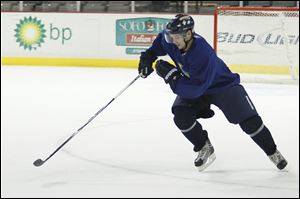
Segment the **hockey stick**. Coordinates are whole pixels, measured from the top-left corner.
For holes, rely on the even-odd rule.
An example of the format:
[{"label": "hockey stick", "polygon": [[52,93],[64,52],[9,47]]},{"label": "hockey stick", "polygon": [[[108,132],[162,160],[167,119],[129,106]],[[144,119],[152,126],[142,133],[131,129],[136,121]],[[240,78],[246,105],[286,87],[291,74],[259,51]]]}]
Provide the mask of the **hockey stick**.
[{"label": "hockey stick", "polygon": [[38,167],[42,165],[48,160],[57,152],[68,142],[77,134],[86,126],[99,114],[107,107],[119,96],[130,86],[142,75],[139,75],[132,81],[122,90],[113,98],[103,107],[96,113],[81,127],[75,132],[64,142],[50,155],[44,160],[40,159],[35,160],[33,163],[34,166]]}]

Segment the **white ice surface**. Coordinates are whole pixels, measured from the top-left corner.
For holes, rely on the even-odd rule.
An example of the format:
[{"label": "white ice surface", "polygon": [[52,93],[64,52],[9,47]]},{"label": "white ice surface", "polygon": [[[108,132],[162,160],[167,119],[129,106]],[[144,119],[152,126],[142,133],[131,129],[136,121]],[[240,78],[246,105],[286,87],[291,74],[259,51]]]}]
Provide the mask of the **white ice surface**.
[{"label": "white ice surface", "polygon": [[176,127],[170,110],[175,96],[164,82],[155,73],[146,79],[139,79],[111,104],[87,126],[41,167],[34,167],[32,163],[39,158],[44,159],[109,101],[132,80],[137,76],[136,70],[124,69],[42,67],[11,67],[1,66],[1,197],[198,197],[299,197],[299,85],[249,84],[244,85],[267,127],[271,130],[274,139],[279,149],[289,162],[288,171],[278,171],[259,147],[237,125],[229,124],[223,114],[215,107],[216,116],[208,120],[199,120],[205,129],[208,130],[211,141],[215,148],[216,160],[208,169],[201,173],[194,168],[193,162],[195,155],[190,144]]}]

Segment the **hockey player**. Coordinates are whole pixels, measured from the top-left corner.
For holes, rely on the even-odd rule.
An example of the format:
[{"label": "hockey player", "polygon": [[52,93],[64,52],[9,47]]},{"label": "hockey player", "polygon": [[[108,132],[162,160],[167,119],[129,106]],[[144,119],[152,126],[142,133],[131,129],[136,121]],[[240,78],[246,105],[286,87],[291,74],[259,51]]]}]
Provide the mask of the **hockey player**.
[{"label": "hockey player", "polygon": [[215,114],[210,108],[211,103],[221,109],[230,123],[239,124],[241,128],[266,154],[275,165],[281,170],[285,168],[287,164],[286,160],[277,149],[276,145],[269,130],[264,124],[262,120],[244,88],[240,83],[240,78],[238,74],[231,72],[225,63],[219,58],[211,47],[204,38],[194,32],[194,20],[190,15],[178,14],[167,25],[164,31],[158,34],[151,47],[141,54],[138,70],[139,74],[144,78],[148,76],[154,71],[152,65],[158,57],[168,54],[176,66],[164,60],[158,60],[155,65],[156,72],[170,87],[177,96],[172,107],[172,112],[174,115],[174,122],[183,134],[194,146],[193,150],[198,154],[194,162],[198,170],[202,171],[210,165],[215,159],[214,149],[209,139],[207,131],[203,129],[197,118],[210,118]]}]

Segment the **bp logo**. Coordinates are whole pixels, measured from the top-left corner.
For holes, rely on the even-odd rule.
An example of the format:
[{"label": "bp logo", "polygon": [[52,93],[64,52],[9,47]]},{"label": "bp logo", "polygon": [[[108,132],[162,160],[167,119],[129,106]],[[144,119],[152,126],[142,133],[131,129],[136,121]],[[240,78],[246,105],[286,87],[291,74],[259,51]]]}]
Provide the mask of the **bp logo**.
[{"label": "bp logo", "polygon": [[15,29],[16,35],[15,33],[16,41],[17,42],[18,42],[20,47],[22,47],[26,50],[27,49],[32,50],[32,49],[36,50],[38,48],[36,47],[41,47],[41,44],[44,43],[44,38],[46,37],[45,33],[46,31],[43,24],[42,24],[40,19],[39,21],[36,17],[34,18],[30,17],[26,17],[22,20],[16,25],[18,27]]}]

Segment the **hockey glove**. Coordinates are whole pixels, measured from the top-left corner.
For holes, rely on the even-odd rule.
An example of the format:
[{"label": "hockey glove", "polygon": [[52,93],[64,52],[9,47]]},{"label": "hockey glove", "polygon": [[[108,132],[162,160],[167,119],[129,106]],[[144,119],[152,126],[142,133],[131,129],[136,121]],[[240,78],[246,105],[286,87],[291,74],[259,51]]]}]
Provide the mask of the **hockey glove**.
[{"label": "hockey glove", "polygon": [[163,60],[158,60],[155,65],[156,71],[157,74],[164,79],[165,83],[169,83],[177,78],[180,74],[180,73],[176,67],[168,62]]},{"label": "hockey glove", "polygon": [[138,71],[142,78],[146,78],[149,75],[154,71],[152,67],[153,62],[157,59],[157,57],[154,52],[150,51],[151,50],[146,50],[146,51],[141,53],[138,69]]}]

